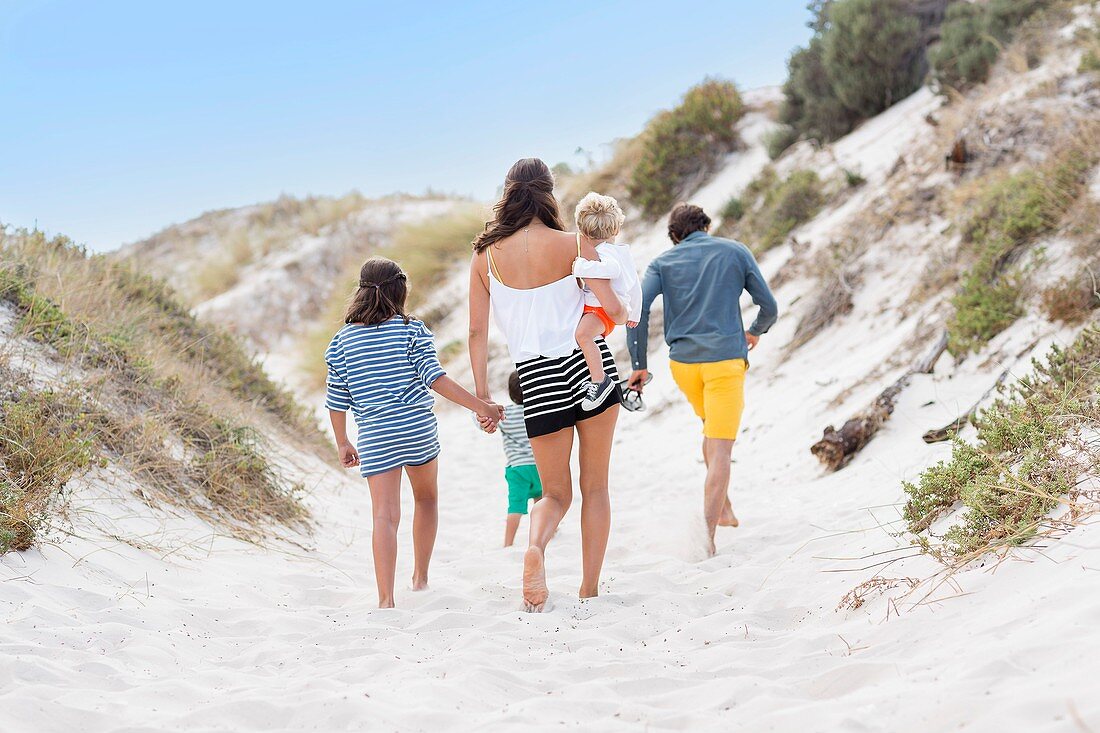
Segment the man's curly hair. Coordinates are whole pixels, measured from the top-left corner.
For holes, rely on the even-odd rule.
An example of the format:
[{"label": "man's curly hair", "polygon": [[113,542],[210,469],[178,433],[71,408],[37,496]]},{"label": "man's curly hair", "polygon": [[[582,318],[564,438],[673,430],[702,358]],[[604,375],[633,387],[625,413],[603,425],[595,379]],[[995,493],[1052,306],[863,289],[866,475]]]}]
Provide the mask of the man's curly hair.
[{"label": "man's curly hair", "polygon": [[690,234],[697,231],[707,231],[712,221],[701,207],[687,203],[679,203],[671,211],[668,224],[668,236],[673,243],[677,244]]}]

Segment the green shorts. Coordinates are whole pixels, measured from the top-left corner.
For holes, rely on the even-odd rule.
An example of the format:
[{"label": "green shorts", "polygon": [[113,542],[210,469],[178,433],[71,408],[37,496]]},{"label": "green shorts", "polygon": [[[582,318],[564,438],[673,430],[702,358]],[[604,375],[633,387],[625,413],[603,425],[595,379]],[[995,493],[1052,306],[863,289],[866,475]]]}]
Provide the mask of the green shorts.
[{"label": "green shorts", "polygon": [[528,514],[528,501],[540,499],[542,495],[542,487],[536,465],[522,465],[520,466],[508,466],[505,470],[505,476],[508,486],[508,514]]}]

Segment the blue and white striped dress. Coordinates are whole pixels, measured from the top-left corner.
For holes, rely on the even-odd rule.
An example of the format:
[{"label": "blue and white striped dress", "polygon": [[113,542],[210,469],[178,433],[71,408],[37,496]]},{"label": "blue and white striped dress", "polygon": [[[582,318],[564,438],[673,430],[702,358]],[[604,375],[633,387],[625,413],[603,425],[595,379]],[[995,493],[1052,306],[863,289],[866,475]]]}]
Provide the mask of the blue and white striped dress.
[{"label": "blue and white striped dress", "polygon": [[425,464],[437,457],[440,451],[436,419],[432,409],[434,399],[428,388],[434,381],[445,374],[437,355],[432,334],[422,321],[411,319],[407,324],[399,315],[377,325],[348,324],[336,333],[326,351],[325,360],[328,366],[326,408],[336,411],[352,411],[358,427],[357,449],[360,456],[360,471],[364,477],[379,474],[401,466]]}]

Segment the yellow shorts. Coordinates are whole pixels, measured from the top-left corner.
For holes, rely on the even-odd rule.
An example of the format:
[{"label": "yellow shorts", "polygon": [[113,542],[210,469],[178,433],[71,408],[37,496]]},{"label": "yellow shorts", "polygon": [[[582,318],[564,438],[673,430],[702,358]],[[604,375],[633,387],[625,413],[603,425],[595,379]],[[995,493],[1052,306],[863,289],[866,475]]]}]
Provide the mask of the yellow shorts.
[{"label": "yellow shorts", "polygon": [[704,424],[703,433],[706,438],[735,440],[737,436],[744,405],[744,384],[747,362],[743,358],[716,362],[702,363],[684,363],[671,361],[670,365],[673,378]]}]

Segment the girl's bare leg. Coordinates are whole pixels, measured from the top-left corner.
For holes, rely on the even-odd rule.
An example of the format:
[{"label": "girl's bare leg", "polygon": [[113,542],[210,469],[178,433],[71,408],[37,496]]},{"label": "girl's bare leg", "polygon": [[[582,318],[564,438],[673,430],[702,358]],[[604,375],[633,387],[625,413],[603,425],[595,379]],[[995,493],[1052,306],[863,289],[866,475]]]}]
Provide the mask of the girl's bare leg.
[{"label": "girl's bare leg", "polygon": [[371,496],[373,520],[372,545],[379,604],[379,608],[394,608],[394,584],[397,550],[397,532],[400,521],[400,491],[401,469],[397,468],[383,473],[368,477],[368,483]]},{"label": "girl's bare leg", "polygon": [[508,513],[506,520],[506,524],[504,542],[504,547],[510,547],[513,545],[515,536],[518,530],[522,515],[517,513]]},{"label": "girl's bare leg", "polygon": [[543,498],[534,504],[530,516],[530,536],[529,547],[524,557],[523,592],[525,610],[532,612],[541,612],[548,596],[545,578],[544,551],[569,507],[572,499],[572,488],[569,462],[573,441],[573,428],[565,428],[551,434],[530,439],[543,488]]},{"label": "girl's bare leg", "polygon": [[595,339],[603,334],[603,323],[597,316],[591,313],[586,313],[580,318],[575,334],[576,341],[584,357],[589,370],[591,381],[599,383],[605,378],[602,356],[598,347],[595,343]]},{"label": "girl's bare leg", "polygon": [[582,581],[579,592],[581,598],[596,597],[599,591],[599,581],[611,526],[611,509],[609,497],[609,469],[613,435],[620,407],[614,406],[597,416],[577,423],[580,445],[580,490],[582,499],[581,516],[582,548]]},{"label": "girl's bare leg", "polygon": [[405,466],[411,484],[415,503],[413,519],[414,569],[412,580],[412,590],[417,591],[426,589],[428,585],[428,571],[436,537],[438,524],[438,459],[434,459],[428,463],[420,466]]}]

